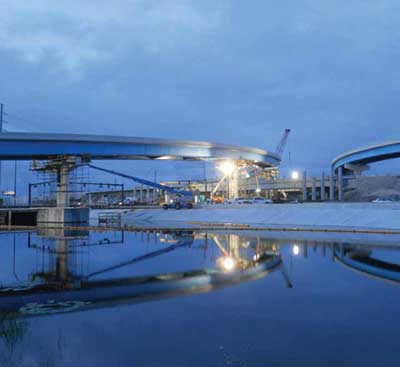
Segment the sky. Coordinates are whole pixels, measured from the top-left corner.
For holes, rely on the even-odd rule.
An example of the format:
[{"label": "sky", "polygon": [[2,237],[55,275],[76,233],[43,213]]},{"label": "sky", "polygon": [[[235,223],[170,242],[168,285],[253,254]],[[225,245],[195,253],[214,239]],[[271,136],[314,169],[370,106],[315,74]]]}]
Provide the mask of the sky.
[{"label": "sky", "polygon": [[[8,113],[6,130],[17,131],[86,133],[202,140],[258,147],[273,152],[285,128],[293,129],[284,156],[283,166],[318,171],[329,168],[330,160],[345,151],[370,144],[399,139],[400,45],[400,2],[396,0],[313,0],[250,1],[230,0],[158,0],[105,1],[45,0],[2,0],[0,16],[0,97]],[[154,168],[130,162],[124,166],[142,173]]]}]

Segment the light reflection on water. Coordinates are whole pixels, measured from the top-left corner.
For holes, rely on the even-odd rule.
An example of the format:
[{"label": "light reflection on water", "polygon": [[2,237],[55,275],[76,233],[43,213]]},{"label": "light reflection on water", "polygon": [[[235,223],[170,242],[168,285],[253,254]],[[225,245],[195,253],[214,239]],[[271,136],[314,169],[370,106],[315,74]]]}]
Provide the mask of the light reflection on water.
[{"label": "light reflection on water", "polygon": [[[0,366],[130,365],[136,363],[147,365],[272,366],[333,364],[350,365],[357,363],[374,366],[376,361],[399,362],[400,358],[392,350],[400,333],[394,323],[400,299],[397,286],[400,280],[400,247],[393,245],[367,246],[361,243],[343,243],[337,238],[329,242],[302,240],[276,240],[255,232],[238,233],[210,232],[138,232],[44,229],[36,231],[1,233],[0,304]],[[355,353],[378,335],[374,348]],[[346,351],[338,353],[338,347],[348,342]]]}]

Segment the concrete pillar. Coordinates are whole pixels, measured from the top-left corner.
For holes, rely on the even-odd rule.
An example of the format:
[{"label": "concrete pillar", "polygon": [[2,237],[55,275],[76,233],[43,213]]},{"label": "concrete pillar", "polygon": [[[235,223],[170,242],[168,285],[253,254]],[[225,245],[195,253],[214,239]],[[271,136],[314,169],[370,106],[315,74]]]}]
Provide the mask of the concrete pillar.
[{"label": "concrete pillar", "polygon": [[148,205],[150,202],[150,188],[147,188],[146,193],[146,201]]},{"label": "concrete pillar", "polygon": [[316,201],[317,197],[316,182],[316,178],[314,177],[312,177],[312,201]]},{"label": "concrete pillar", "polygon": [[320,197],[321,201],[325,201],[325,174],[323,171],[321,175],[320,192]]},{"label": "concrete pillar", "polygon": [[329,187],[329,200],[332,201],[334,200],[334,176],[333,171],[330,176]]},{"label": "concrete pillar", "polygon": [[140,193],[139,200],[142,204],[144,198],[143,197],[143,192],[144,188],[143,190],[143,185],[140,186],[140,191],[139,191]]},{"label": "concrete pillar", "polygon": [[69,205],[69,195],[68,191],[69,175],[69,169],[67,166],[63,166],[58,169],[57,174],[57,184],[56,203],[57,207],[68,207]]},{"label": "concrete pillar", "polygon": [[339,201],[343,201],[343,167],[339,167],[338,172],[338,199]]},{"label": "concrete pillar", "polygon": [[303,198],[302,197],[303,201],[303,202],[307,201],[307,174],[305,170],[303,173],[303,190],[302,194]]}]

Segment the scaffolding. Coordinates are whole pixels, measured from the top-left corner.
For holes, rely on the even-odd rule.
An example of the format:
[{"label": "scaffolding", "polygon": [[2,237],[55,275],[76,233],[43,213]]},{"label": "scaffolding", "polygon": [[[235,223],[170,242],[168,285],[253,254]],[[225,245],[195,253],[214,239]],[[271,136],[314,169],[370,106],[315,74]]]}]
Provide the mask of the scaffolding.
[{"label": "scaffolding", "polygon": [[[78,160],[72,157],[60,157],[49,161],[33,161],[31,165],[31,171],[35,172],[38,182],[29,184],[28,198],[29,206],[54,207],[54,206],[65,207],[88,207],[92,206],[91,197],[91,192],[96,192],[103,191],[107,193],[113,192],[118,194],[118,203],[124,200],[124,184],[104,182],[90,182],[90,171],[88,166],[83,164]],[[116,203],[107,201],[103,206],[111,205]]]}]

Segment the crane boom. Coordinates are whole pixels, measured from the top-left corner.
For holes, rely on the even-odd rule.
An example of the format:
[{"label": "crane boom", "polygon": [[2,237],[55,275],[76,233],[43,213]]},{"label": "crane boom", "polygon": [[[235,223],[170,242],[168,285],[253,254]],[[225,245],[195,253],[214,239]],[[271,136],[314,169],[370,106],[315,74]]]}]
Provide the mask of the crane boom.
[{"label": "crane boom", "polygon": [[283,135],[281,139],[276,148],[276,154],[281,157],[287,142],[288,137],[291,131],[291,129],[286,128],[284,131]]},{"label": "crane boom", "polygon": [[188,191],[180,191],[174,188],[167,186],[163,185],[137,177],[128,175],[123,173],[107,169],[93,165],[88,163],[87,166],[93,169],[108,173],[115,175],[132,180],[139,183],[152,187],[169,192],[174,194],[178,194],[186,196],[193,196],[192,192]]}]

